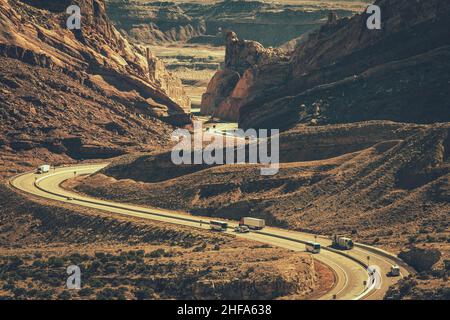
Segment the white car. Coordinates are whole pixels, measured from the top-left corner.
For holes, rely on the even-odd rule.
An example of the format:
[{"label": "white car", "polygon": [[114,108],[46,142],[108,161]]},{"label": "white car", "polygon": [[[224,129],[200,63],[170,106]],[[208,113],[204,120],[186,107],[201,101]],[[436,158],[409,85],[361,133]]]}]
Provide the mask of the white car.
[{"label": "white car", "polygon": [[234,231],[238,233],[246,233],[250,232],[250,229],[246,226],[239,226],[235,227]]}]

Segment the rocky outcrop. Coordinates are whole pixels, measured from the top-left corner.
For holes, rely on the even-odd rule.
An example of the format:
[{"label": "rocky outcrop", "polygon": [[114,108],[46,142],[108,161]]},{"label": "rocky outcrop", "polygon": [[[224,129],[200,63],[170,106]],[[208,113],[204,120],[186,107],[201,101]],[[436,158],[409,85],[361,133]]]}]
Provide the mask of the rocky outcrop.
[{"label": "rocky outcrop", "polygon": [[[119,34],[106,15],[103,1],[93,0],[64,1],[56,3],[52,1],[36,1],[0,0],[0,155],[8,154],[8,160],[15,164],[25,157],[45,159],[50,162],[69,162],[73,159],[110,158],[129,152],[159,149],[166,145],[174,124],[181,127],[192,122],[189,115],[190,102],[183,90],[180,80],[167,71],[162,62],[154,57],[149,51],[132,45]],[[82,29],[73,31],[66,29],[66,7],[71,4],[79,5],[82,12]]]},{"label": "rocky outcrop", "polygon": [[[309,34],[308,39],[300,42],[292,54],[288,62],[284,61],[262,65],[247,63],[245,56],[241,57],[231,50],[226,51],[235,58],[239,68],[251,74],[251,85],[245,85],[245,99],[239,100],[239,123],[242,128],[275,128],[286,129],[300,122],[313,125],[371,120],[387,120],[423,123],[450,121],[448,110],[450,98],[448,89],[450,63],[450,24],[446,18],[450,11],[450,3],[440,0],[411,2],[403,0],[388,1],[380,0],[376,2],[383,12],[382,30],[370,30],[365,26],[369,14],[363,13],[350,18],[339,19],[334,15],[330,15],[328,22],[318,30]],[[250,61],[253,56],[248,54]]]},{"label": "rocky outcrop", "polygon": [[[135,106],[138,101],[142,109],[163,108],[166,115],[171,114],[183,113],[190,108],[190,102],[182,88],[180,80],[176,78],[165,70],[163,64],[150,54],[133,46],[122,37],[110,22],[106,14],[103,0],[79,0],[70,3],[78,5],[81,9],[83,19],[81,29],[72,31],[65,28],[67,18],[65,2],[56,5],[51,1],[36,1],[0,0],[0,11],[1,24],[0,33],[0,53],[4,56],[20,60],[30,64],[53,69],[58,69],[79,78],[87,79],[104,88],[107,94],[119,96],[131,106]],[[136,89],[134,94],[130,88]]]},{"label": "rocky outcrop", "polygon": [[205,34],[206,30],[205,22],[200,16],[199,18],[188,15],[179,5],[170,2],[144,3],[110,0],[107,3],[107,10],[108,14],[118,28],[128,37],[132,39],[136,42],[151,44],[173,42],[185,42],[191,39]]},{"label": "rocky outcrop", "polygon": [[227,34],[226,41],[226,48],[224,69],[217,72],[209,84],[206,92],[202,98],[201,109],[202,113],[209,114],[231,121],[237,122],[241,105],[245,104],[252,96],[251,92],[261,86],[261,81],[265,83],[269,82],[274,85],[285,83],[285,66],[288,59],[287,55],[282,49],[265,48],[258,42],[239,39],[235,33],[231,31]]},{"label": "rocky outcrop", "polygon": [[361,10],[361,3],[357,3],[353,6],[339,4],[339,2],[324,5],[271,3],[263,1],[231,0],[210,3],[192,2],[152,2],[108,0],[108,14],[122,33],[135,41],[154,44],[173,42],[206,43],[214,45],[223,45],[222,30],[234,30],[244,38],[253,39],[267,46],[278,46],[288,41],[316,28],[325,23],[331,9],[337,9],[339,16],[350,16],[355,10]]},{"label": "rocky outcrop", "polygon": [[283,129],[299,122],[313,124],[340,123],[376,119],[384,119],[397,121],[425,123],[449,121],[449,91],[445,89],[449,80],[450,35],[449,21],[445,18],[450,12],[450,4],[442,0],[411,2],[402,0],[390,1],[380,1],[376,3],[381,7],[383,14],[382,30],[370,30],[365,27],[368,14],[361,14],[349,19],[342,19],[325,25],[297,47],[292,56],[289,66],[289,78],[284,86],[273,91],[270,85],[240,109],[240,125],[245,128],[254,127],[277,127]]},{"label": "rocky outcrop", "polygon": [[[288,268],[281,267],[277,268],[278,273],[277,281],[268,281],[267,277],[255,277],[256,279],[241,278],[229,279],[210,279],[198,281],[193,287],[193,298],[198,299],[215,299],[218,291],[228,299],[265,299],[270,300],[279,297],[281,293],[287,293],[292,296],[301,296],[308,292],[311,292],[315,286],[317,279],[314,269],[314,260],[310,257],[294,257],[283,261]],[[263,270],[268,267],[262,265]],[[259,271],[253,271],[259,274]]]},{"label": "rocky outcrop", "polygon": [[240,76],[238,72],[231,70],[221,70],[217,71],[209,83],[206,92],[202,95],[201,110],[201,114],[214,114],[214,112],[220,104],[222,102],[230,95],[233,89],[239,80]]}]

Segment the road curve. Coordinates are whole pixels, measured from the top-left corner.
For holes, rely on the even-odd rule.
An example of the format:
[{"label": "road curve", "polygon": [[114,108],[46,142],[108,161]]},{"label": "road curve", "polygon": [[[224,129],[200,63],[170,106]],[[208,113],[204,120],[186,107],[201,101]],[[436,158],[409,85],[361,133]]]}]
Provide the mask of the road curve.
[{"label": "road curve", "polygon": [[[322,251],[313,257],[332,268],[336,276],[335,284],[331,291],[319,298],[324,299],[355,300],[362,299],[382,299],[389,286],[400,279],[385,276],[392,265],[401,263],[397,258],[372,247],[360,245],[349,251],[343,252],[329,248],[331,242],[328,238],[305,233],[285,230],[279,228],[267,227],[260,231],[251,232],[247,234],[236,234],[232,230],[238,223],[234,221],[227,221],[231,228],[227,232],[233,235],[296,251],[305,251],[304,241],[315,241],[321,243]],[[18,175],[10,180],[10,184],[15,188],[24,192],[49,199],[120,214],[170,223],[198,228],[208,229],[210,217],[201,217],[179,212],[155,208],[144,207],[97,199],[78,194],[61,188],[60,183],[77,175],[93,174],[107,165],[103,164],[90,164],[52,169],[50,173],[38,175],[33,172]],[[368,264],[377,266],[381,271],[381,286],[374,283],[364,284],[370,279],[366,270]],[[406,276],[410,271],[406,265],[401,264],[401,270],[402,276]]]}]

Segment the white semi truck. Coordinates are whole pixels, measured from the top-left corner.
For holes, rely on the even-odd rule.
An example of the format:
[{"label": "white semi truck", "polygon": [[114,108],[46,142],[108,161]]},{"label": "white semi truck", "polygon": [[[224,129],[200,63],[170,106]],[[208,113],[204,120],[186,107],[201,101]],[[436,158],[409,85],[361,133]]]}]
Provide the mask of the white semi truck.
[{"label": "white semi truck", "polygon": [[42,165],[37,168],[37,173],[39,174],[46,173],[50,171],[50,165]]},{"label": "white semi truck", "polygon": [[246,226],[250,229],[257,230],[263,229],[265,226],[265,220],[261,219],[254,218],[250,217],[242,217],[239,223],[240,226]]},{"label": "white semi truck", "polygon": [[333,235],[332,240],[332,246],[343,250],[349,250],[353,248],[354,246],[352,239],[339,235]]}]

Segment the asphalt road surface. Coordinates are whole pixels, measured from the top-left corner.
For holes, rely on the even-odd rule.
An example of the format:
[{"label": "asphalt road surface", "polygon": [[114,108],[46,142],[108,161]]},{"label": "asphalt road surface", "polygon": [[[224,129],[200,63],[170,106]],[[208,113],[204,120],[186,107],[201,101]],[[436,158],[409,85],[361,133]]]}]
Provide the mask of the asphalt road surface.
[{"label": "asphalt road surface", "polygon": [[[226,232],[236,236],[253,240],[279,247],[301,252],[305,251],[304,241],[315,241],[321,244],[322,248],[320,254],[314,254],[314,258],[327,265],[334,270],[336,278],[334,287],[319,299],[357,300],[362,299],[382,299],[389,286],[408,274],[411,270],[394,257],[369,246],[357,245],[352,250],[342,251],[330,248],[331,242],[328,238],[305,233],[292,231],[271,227],[267,227],[260,231],[254,231],[245,234],[235,233],[232,229],[238,225],[237,221],[223,220],[228,223],[229,228]],[[93,164],[51,169],[49,173],[39,174],[32,172],[20,175],[11,179],[11,185],[17,189],[36,196],[58,201],[120,214],[192,227],[205,229],[205,232],[209,232],[209,222],[211,218],[190,215],[186,213],[156,208],[152,208],[101,200],[77,194],[61,188],[60,183],[77,175],[93,174],[108,164]],[[392,266],[399,263],[401,267],[401,277],[390,277],[386,276]],[[370,278],[367,269],[368,265],[373,265],[380,269],[379,276],[375,275]]]}]

